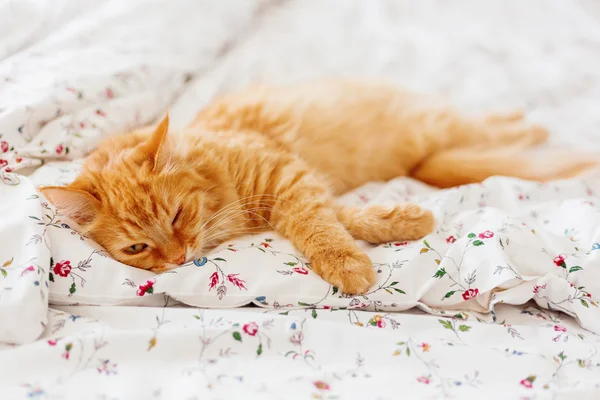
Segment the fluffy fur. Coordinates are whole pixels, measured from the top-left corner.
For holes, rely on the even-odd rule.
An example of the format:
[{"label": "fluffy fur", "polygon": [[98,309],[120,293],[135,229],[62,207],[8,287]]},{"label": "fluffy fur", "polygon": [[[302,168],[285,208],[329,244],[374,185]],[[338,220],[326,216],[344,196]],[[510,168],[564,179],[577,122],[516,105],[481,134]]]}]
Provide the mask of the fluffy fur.
[{"label": "fluffy fur", "polygon": [[292,241],[310,259],[313,271],[345,292],[364,293],[375,281],[371,260],[357,247],[354,238],[374,243],[418,239],[434,230],[434,218],[431,212],[413,204],[359,209],[335,205],[333,197],[370,181],[383,181],[408,174],[435,186],[442,187],[478,182],[492,175],[505,175],[538,180],[570,177],[594,165],[595,161],[562,153],[560,162],[535,164],[523,150],[546,140],[547,132],[541,127],[524,122],[522,113],[476,117],[466,116],[444,105],[435,104],[429,99],[379,83],[337,82],[318,83],[286,87],[258,87],[223,97],[201,111],[192,125],[182,131],[168,131],[168,116],[155,128],[108,138],[87,160],[80,176],[69,187],[45,187],[42,193],[65,214],[80,223],[83,233],[97,241],[119,261],[140,268],[161,272],[201,256],[209,249],[238,235],[273,229]]}]

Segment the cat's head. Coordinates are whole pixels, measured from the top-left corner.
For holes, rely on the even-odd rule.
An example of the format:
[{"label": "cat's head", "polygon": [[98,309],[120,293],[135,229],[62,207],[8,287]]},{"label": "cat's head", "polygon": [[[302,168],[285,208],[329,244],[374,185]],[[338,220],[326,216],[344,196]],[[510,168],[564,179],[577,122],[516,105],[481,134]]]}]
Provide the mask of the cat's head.
[{"label": "cat's head", "polygon": [[82,174],[68,187],[46,187],[41,189],[44,196],[57,207],[61,214],[68,216],[80,225],[82,232],[103,246],[116,260],[135,267],[160,272],[196,258],[202,251],[204,235],[209,227],[210,217],[220,209],[224,200],[216,171],[209,168],[202,170],[190,167],[186,161],[187,150],[181,142],[182,138],[168,134],[168,115],[157,127],[152,134],[132,133],[112,138],[104,143],[87,159]]}]

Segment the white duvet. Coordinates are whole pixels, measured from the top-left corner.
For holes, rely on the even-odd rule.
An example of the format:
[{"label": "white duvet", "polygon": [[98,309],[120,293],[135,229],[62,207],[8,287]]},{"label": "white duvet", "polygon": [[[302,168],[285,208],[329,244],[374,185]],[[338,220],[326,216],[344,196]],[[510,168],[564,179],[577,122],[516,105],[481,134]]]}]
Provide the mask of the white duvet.
[{"label": "white duvet", "polygon": [[[240,238],[177,270],[159,276],[117,263],[91,241],[78,234],[74,223],[62,217],[36,193],[36,185],[67,184],[76,176],[83,156],[107,135],[153,121],[169,106],[178,124],[183,125],[214,95],[255,81],[286,82],[333,74],[384,75],[404,85],[447,95],[462,106],[477,110],[525,106],[533,118],[552,128],[554,142],[594,147],[600,122],[600,92],[598,46],[600,35],[592,2],[588,11],[566,2],[462,2],[462,9],[442,2],[351,2],[275,1],[218,3],[193,1],[64,2],[1,4],[18,19],[39,18],[41,29],[22,28],[2,12],[0,20],[11,27],[0,41],[0,298],[0,341],[8,344],[0,354],[0,398],[229,398],[244,395],[259,398],[413,398],[455,396],[461,398],[591,398],[600,385],[597,350],[600,316],[597,300],[600,293],[600,181],[597,176],[545,185],[496,177],[483,183],[439,192],[409,179],[370,184],[339,199],[351,204],[381,204],[412,200],[435,211],[437,230],[422,241],[391,243],[374,247],[362,243],[378,272],[378,282],[365,296],[347,296],[317,277],[290,243],[273,233]],[[231,308],[250,304],[257,306],[234,311],[187,308]],[[94,305],[147,307],[86,307]]]}]

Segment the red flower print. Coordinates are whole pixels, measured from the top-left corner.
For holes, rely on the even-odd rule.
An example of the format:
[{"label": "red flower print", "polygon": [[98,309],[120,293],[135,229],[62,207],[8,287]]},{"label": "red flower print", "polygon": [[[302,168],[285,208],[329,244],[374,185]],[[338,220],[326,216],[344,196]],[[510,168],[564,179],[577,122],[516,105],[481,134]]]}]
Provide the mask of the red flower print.
[{"label": "red flower print", "polygon": [[446,242],[450,244],[455,243],[457,239],[452,235],[446,238]]},{"label": "red flower print", "polygon": [[140,285],[137,291],[137,295],[141,297],[142,296],[143,296],[147,293],[152,294],[154,290],[153,286],[155,282],[151,280],[149,280],[144,284]]},{"label": "red flower print", "polygon": [[5,172],[9,173],[13,171],[12,168],[8,167],[6,169],[5,167]]},{"label": "red flower print", "polygon": [[462,296],[464,300],[468,300],[476,297],[477,295],[478,297],[479,292],[477,288],[473,289],[469,289],[464,292],[463,292]]},{"label": "red flower print", "polygon": [[559,332],[566,332],[567,330],[566,328],[560,325],[555,325],[554,327],[554,331]]},{"label": "red flower print", "polygon": [[538,293],[540,289],[544,289],[546,288],[546,284],[542,285],[535,285],[533,289],[533,293],[536,294]]},{"label": "red flower print", "polygon": [[209,290],[212,290],[219,282],[219,277],[217,272],[214,272],[210,277]]},{"label": "red flower print", "polygon": [[59,153],[59,155],[63,153],[64,149],[64,147],[63,146],[59,144],[56,148],[55,150],[58,155]]},{"label": "red flower print", "polygon": [[385,328],[386,324],[385,320],[381,319],[382,320],[377,321],[377,327],[380,328]]},{"label": "red flower print", "polygon": [[421,347],[423,352],[429,352],[429,351],[431,347],[431,345],[427,343],[424,342],[420,344],[419,347]]},{"label": "red flower print", "polygon": [[535,376],[530,376],[520,381],[521,386],[522,386],[528,389],[531,389],[536,378]]},{"label": "red flower print", "polygon": [[402,242],[398,242],[394,243],[394,246],[398,247],[401,246],[405,246],[409,243],[406,241]]},{"label": "red flower print", "polygon": [[97,109],[95,113],[97,113],[95,114],[102,117],[106,117],[106,113],[103,111],[99,109]]},{"label": "red flower print", "polygon": [[69,260],[63,260],[65,261],[58,262],[54,267],[54,273],[62,277],[68,277],[72,269],[72,267]]},{"label": "red flower print", "polygon": [[293,268],[293,271],[299,274],[306,275],[308,274],[308,270],[304,268],[300,268],[296,267],[297,268]]},{"label": "red flower print", "polygon": [[257,324],[254,322],[250,323],[243,326],[243,331],[250,336],[255,336],[257,333],[259,328]]},{"label": "red flower print", "polygon": [[330,385],[323,381],[319,381],[321,380],[317,381],[314,381],[313,383],[316,388],[320,390],[330,390]]},{"label": "red flower print", "polygon": [[271,245],[265,242],[261,242],[261,244],[259,244],[265,248],[267,248],[271,247]]},{"label": "red flower print", "polygon": [[82,128],[82,129],[86,127],[86,126],[85,122],[81,121],[80,123],[79,121],[79,127]]},{"label": "red flower print", "polygon": [[29,272],[32,272],[36,269],[32,266],[29,266],[23,270],[20,275],[21,276],[23,276]]},{"label": "red flower print", "polygon": [[565,259],[566,259],[566,255],[557,255],[553,260],[553,261],[556,266],[566,268]]},{"label": "red flower print", "polygon": [[5,159],[0,159],[0,168],[2,168],[8,165],[8,161],[4,160]]},{"label": "red flower print", "polygon": [[480,233],[479,233],[478,237],[481,239],[488,239],[494,237],[494,233],[488,230],[487,231]]},{"label": "red flower print", "polygon": [[69,360],[70,354],[70,352],[69,351],[65,351],[62,355],[62,359],[63,358],[67,360]]},{"label": "red flower print", "polygon": [[589,298],[590,298],[593,296],[589,293],[588,292],[586,296]]},{"label": "red flower print", "polygon": [[57,342],[56,340],[47,340],[48,345],[52,346],[56,346]]},{"label": "red flower print", "polygon": [[21,163],[22,162],[22,158],[20,157],[18,157],[14,160],[18,163]]},{"label": "red flower print", "polygon": [[[241,290],[242,289],[248,290],[245,286],[245,281],[240,279],[237,276],[240,274],[229,274],[227,277],[228,280]],[[211,286],[214,281],[213,277],[216,273],[211,276]],[[218,282],[218,277],[217,279],[217,284]]]},{"label": "red flower print", "polygon": [[430,382],[430,378],[426,376],[421,376],[417,378],[417,381],[424,384],[429,384]]},{"label": "red flower print", "polygon": [[110,88],[106,88],[105,93],[106,97],[110,99],[112,99],[114,98],[114,94],[112,89]]},{"label": "red flower print", "polygon": [[7,142],[5,141],[0,141],[0,150],[4,153],[8,152],[9,148],[9,146]]}]

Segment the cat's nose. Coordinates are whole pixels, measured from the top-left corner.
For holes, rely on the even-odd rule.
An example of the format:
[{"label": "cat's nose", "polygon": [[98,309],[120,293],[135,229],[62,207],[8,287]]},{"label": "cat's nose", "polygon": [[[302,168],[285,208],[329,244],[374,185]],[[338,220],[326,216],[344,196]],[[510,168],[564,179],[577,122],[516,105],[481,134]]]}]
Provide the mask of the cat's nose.
[{"label": "cat's nose", "polygon": [[185,254],[186,253],[182,254],[177,258],[172,260],[170,263],[180,265],[184,263],[185,261]]}]

